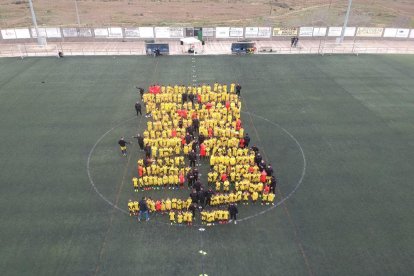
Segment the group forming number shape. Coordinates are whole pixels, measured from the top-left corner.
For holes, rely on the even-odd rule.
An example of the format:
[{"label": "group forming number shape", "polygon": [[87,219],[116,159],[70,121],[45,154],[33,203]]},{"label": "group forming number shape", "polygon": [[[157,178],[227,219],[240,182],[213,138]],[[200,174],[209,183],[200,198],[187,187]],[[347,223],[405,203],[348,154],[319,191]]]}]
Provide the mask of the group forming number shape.
[{"label": "group forming number shape", "polygon": [[[229,204],[254,204],[259,202],[263,205],[274,205],[276,180],[271,167],[266,165],[256,147],[248,148],[250,138],[246,139],[245,133],[240,114],[242,106],[237,90],[237,86],[233,83],[229,85],[216,83],[212,86],[208,85],[193,86],[175,85],[162,86],[158,85],[150,86],[147,93],[143,94],[142,100],[145,104],[147,114],[151,114],[147,127],[143,134],[145,148],[151,148],[145,158],[137,160],[137,176],[132,177],[132,182],[135,192],[149,190],[172,189],[184,189],[186,181],[190,189],[204,190],[206,195],[205,200],[201,203],[193,197],[183,198],[170,197],[155,199],[145,198],[149,213],[167,214],[171,224],[183,224],[192,225],[194,218],[194,207],[204,207],[200,213],[202,224],[211,225],[218,223],[223,224],[229,222],[230,214],[228,208]],[[207,188],[200,181],[196,162],[186,161],[194,156],[195,152],[197,159],[204,159],[209,162],[209,167]],[[139,200],[129,200],[128,205],[130,216],[137,216],[139,212]]]}]

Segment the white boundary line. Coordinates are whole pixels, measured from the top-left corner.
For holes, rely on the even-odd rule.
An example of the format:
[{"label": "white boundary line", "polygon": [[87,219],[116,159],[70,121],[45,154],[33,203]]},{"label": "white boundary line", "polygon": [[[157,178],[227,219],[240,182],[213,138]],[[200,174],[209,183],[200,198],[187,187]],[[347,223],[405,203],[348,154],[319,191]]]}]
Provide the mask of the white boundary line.
[{"label": "white boundary line", "polygon": [[259,212],[253,215],[240,219],[237,220],[239,221],[245,221],[263,214],[279,206],[285,202],[287,200],[295,193],[302,183],[306,173],[307,163],[305,154],[301,145],[297,139],[288,131],[280,125],[269,120],[268,119],[256,114],[248,112],[241,112],[263,120],[281,129],[295,142],[299,149],[301,153],[303,160],[303,167],[301,176],[293,190],[286,196],[279,201],[274,205],[269,208]]},{"label": "white boundary line", "polygon": [[116,125],[103,134],[96,142],[93,146],[89,153],[87,161],[87,172],[90,182],[91,185],[97,194],[106,202],[114,208],[120,211],[125,214],[129,214],[129,212],[119,207],[106,198],[105,196],[100,193],[95,184],[91,175],[90,170],[90,161],[93,153],[96,147],[106,135],[110,133],[111,131],[120,126],[126,122],[130,121],[135,118],[137,117],[135,116],[131,118],[121,122]]},{"label": "white boundary line", "polygon": [[[306,173],[307,163],[305,154],[303,149],[301,145],[297,139],[288,131],[284,128],[278,124],[273,122],[268,119],[256,114],[242,111],[242,113],[248,114],[255,117],[263,120],[281,129],[295,142],[299,149],[301,153],[303,160],[303,167],[302,171],[301,176],[294,188],[290,193],[279,201],[274,205],[253,215],[238,219],[239,222],[246,221],[252,218],[254,218],[266,213],[281,205],[293,195],[298,189],[302,183]],[[93,146],[89,153],[87,161],[87,172],[89,179],[91,185],[97,194],[107,203],[114,208],[125,214],[129,215],[128,211],[121,208],[116,205],[100,193],[91,175],[90,168],[90,161],[94,151],[98,144],[102,141],[104,137],[116,128],[133,119],[137,117],[135,116],[131,118],[121,122],[114,126],[103,134],[96,142]],[[192,227],[204,227],[201,225],[197,224],[193,224]],[[170,225],[169,223],[157,222],[161,224]]]}]

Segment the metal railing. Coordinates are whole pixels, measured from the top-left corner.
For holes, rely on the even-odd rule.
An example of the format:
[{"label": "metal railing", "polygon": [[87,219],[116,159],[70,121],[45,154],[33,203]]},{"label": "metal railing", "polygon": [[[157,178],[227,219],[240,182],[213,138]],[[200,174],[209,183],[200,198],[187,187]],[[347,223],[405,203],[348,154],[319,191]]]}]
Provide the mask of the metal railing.
[{"label": "metal railing", "polygon": [[[65,56],[114,56],[137,55],[147,55],[144,47],[135,48],[103,49],[98,49],[91,47],[71,47],[71,45],[66,45],[63,47],[59,47],[55,46],[51,48],[39,48],[32,45],[9,45],[8,48],[0,48],[0,57],[31,57],[58,56],[59,51],[63,52]],[[414,54],[414,47],[364,47],[355,45],[353,46],[312,47],[300,47],[295,48],[285,47],[274,47],[266,46],[260,47],[255,54],[318,54],[322,55],[345,54],[353,54],[357,55],[362,54]],[[210,49],[206,49],[199,55],[231,54],[230,48],[225,52],[223,51],[215,52],[215,46]],[[170,52],[170,55],[189,55],[177,49]]]}]

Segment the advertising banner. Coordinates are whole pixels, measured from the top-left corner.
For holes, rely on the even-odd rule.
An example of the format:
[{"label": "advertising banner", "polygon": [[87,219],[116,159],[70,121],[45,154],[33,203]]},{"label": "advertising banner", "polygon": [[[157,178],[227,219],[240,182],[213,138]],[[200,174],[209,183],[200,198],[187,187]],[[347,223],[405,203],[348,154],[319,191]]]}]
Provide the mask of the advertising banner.
[{"label": "advertising banner", "polygon": [[123,38],[122,28],[118,27],[111,27],[109,28],[108,29],[108,37],[111,38]]},{"label": "advertising banner", "polygon": [[258,30],[258,37],[261,38],[267,38],[271,37],[271,27],[259,27]]},{"label": "advertising banner", "polygon": [[411,30],[407,29],[401,28],[397,30],[396,38],[397,37],[398,38],[407,38],[409,34],[409,31]]},{"label": "advertising banner", "polygon": [[231,27],[229,33],[230,37],[243,37],[243,31],[244,31],[242,27]]},{"label": "advertising banner", "polygon": [[329,27],[328,34],[329,37],[337,37],[341,36],[342,28],[343,27]]},{"label": "advertising banner", "polygon": [[125,37],[128,38],[138,38],[140,37],[140,33],[138,28],[124,28]]},{"label": "advertising banner", "polygon": [[172,38],[183,38],[184,36],[184,28],[182,27],[170,27],[169,30],[171,39]]},{"label": "advertising banner", "polygon": [[384,30],[383,37],[391,38],[395,38],[397,33],[397,30],[399,29],[395,28],[385,28]]},{"label": "advertising banner", "polygon": [[359,27],[357,30],[356,36],[361,37],[381,37],[384,29],[383,28],[365,27]]},{"label": "advertising banner", "polygon": [[[39,33],[40,37],[45,37],[47,36],[46,31],[46,29],[44,28],[38,28]],[[31,33],[33,38],[37,38],[36,28],[35,30],[35,28],[31,28]]]},{"label": "advertising banner", "polygon": [[141,38],[154,38],[154,31],[153,27],[139,27],[139,31]]},{"label": "advertising banner", "polygon": [[306,37],[312,37],[313,35],[313,27],[300,27],[299,36]]},{"label": "advertising banner", "polygon": [[170,38],[170,28],[168,27],[156,27],[154,28],[155,32],[155,37],[158,38]]},{"label": "advertising banner", "polygon": [[245,37],[248,38],[254,38],[258,36],[258,27],[246,27],[245,30]]},{"label": "advertising banner", "polygon": [[313,30],[313,36],[316,37],[322,37],[326,36],[327,28],[325,27],[315,27]]},{"label": "advertising banner", "polygon": [[95,27],[94,32],[95,37],[101,37],[103,38],[108,37],[108,29],[106,28],[96,28]]},{"label": "advertising banner", "polygon": [[76,28],[62,28],[63,37],[78,37],[78,32]]},{"label": "advertising banner", "polygon": [[50,38],[59,38],[61,37],[61,33],[60,28],[45,28],[46,34],[47,37]]},{"label": "advertising banner", "polygon": [[92,30],[88,28],[79,28],[79,37],[92,37]]},{"label": "advertising banner", "polygon": [[229,38],[230,34],[230,27],[216,27],[216,38]]},{"label": "advertising banner", "polygon": [[210,28],[204,28],[203,26],[202,31],[203,38],[204,37],[214,37],[214,28],[208,27]]},{"label": "advertising banner", "polygon": [[14,39],[18,38],[16,36],[15,29],[3,29],[2,31],[1,29],[1,34],[3,39]]},{"label": "advertising banner", "polygon": [[16,38],[20,39],[24,39],[31,38],[29,29],[17,28],[16,30],[15,28]]},{"label": "advertising banner", "polygon": [[273,28],[273,36],[297,36],[298,34],[298,29],[296,28],[282,28],[276,27],[278,28]]}]

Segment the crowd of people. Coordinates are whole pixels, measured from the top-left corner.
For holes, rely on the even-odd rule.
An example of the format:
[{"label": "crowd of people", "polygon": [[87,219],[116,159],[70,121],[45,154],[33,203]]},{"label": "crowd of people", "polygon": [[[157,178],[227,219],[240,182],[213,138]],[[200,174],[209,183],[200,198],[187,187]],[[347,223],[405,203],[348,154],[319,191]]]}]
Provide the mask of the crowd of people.
[{"label": "crowd of people", "polygon": [[[130,200],[128,205],[131,216],[148,219],[149,212],[168,214],[171,223],[186,224],[191,225],[197,214],[194,210],[200,210],[201,222],[206,224],[225,223],[231,220],[237,222],[237,204],[246,204],[260,202],[267,205],[274,204],[277,181],[271,164],[266,163],[256,145],[250,147],[250,137],[245,131],[240,115],[242,103],[240,99],[241,85],[233,83],[229,85],[215,83],[211,85],[205,84],[197,86],[171,85],[162,86],[158,85],[150,86],[147,94],[140,89],[141,99],[146,106],[146,117],[151,117],[144,132],[133,137],[137,139],[140,148],[145,154],[137,163],[137,175],[132,178],[133,187],[136,192],[155,189],[190,189],[190,194],[187,199],[171,198],[154,200],[150,198],[143,198],[140,202]],[[200,177],[199,168],[203,163],[210,167],[205,184]],[[126,155],[126,144],[122,138],[120,144],[122,153]],[[135,105],[137,115],[141,115],[141,105],[138,101]]]}]

